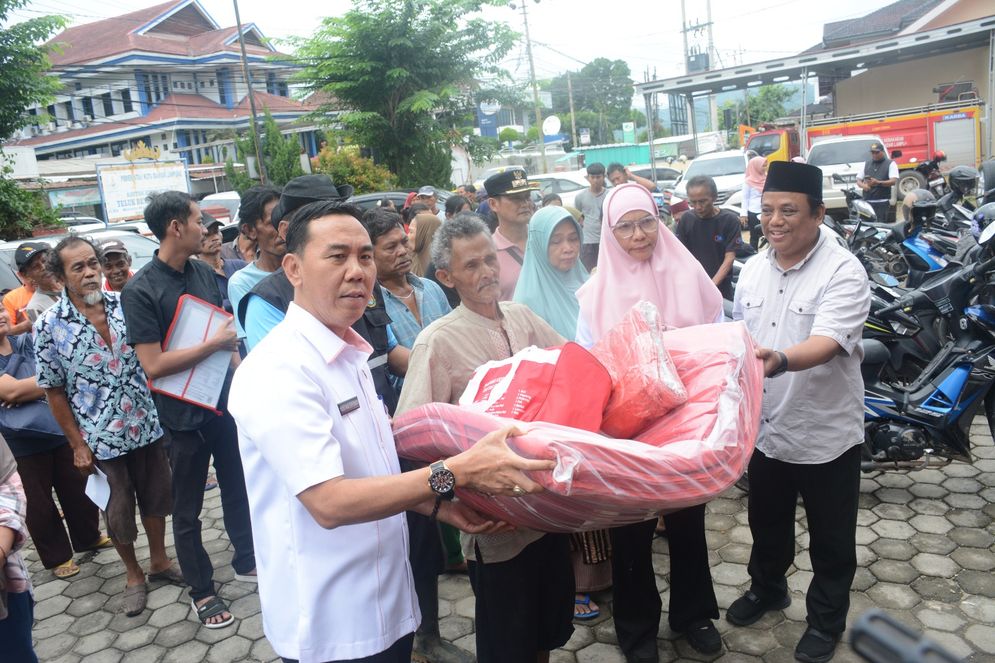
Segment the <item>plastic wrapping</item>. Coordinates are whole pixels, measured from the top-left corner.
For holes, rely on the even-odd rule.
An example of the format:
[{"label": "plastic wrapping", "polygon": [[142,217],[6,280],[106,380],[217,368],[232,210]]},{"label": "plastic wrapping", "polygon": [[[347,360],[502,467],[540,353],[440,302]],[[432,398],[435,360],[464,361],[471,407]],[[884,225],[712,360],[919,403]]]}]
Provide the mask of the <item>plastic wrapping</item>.
[{"label": "plastic wrapping", "polygon": [[638,435],[663,415],[686,402],[688,397],[685,387],[664,344],[663,335],[666,330],[654,305],[646,301],[641,301],[590,350],[610,373],[613,385],[610,400],[604,412],[601,431],[611,437],[628,439]]},{"label": "plastic wrapping", "polygon": [[[659,511],[670,511],[706,502],[726,490],[741,476],[751,455],[759,425],[763,380],[762,363],[754,357],[754,346],[743,324],[736,322],[667,331],[663,338],[688,393],[688,402],[664,416],[637,440],[618,440],[580,430],[544,423],[521,424],[529,429],[525,435],[509,439],[509,446],[524,457],[556,460],[554,470],[530,474],[546,491],[518,498],[487,496],[472,490],[457,489],[458,498],[483,513],[523,527],[552,532],[587,531],[646,520]],[[426,404],[394,419],[398,455],[424,463],[460,453],[488,433],[512,422],[505,419],[444,404]]]},{"label": "plastic wrapping", "polygon": [[[603,412],[612,390],[612,381],[606,369],[590,352],[575,343],[569,342],[559,348],[543,349],[532,346],[523,349],[510,358],[489,362],[477,368],[459,400],[460,406],[475,411],[488,413],[521,421],[541,421],[567,425],[584,430],[597,432],[601,428]],[[576,389],[577,384],[584,384],[584,390]]]}]

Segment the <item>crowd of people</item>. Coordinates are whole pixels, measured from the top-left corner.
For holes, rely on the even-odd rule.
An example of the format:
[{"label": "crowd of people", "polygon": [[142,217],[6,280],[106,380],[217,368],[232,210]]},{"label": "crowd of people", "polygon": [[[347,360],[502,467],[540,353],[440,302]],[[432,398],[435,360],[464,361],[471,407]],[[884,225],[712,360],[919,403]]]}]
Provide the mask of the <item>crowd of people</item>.
[{"label": "crowd of people", "polygon": [[[844,629],[853,576],[861,430],[859,335],[870,300],[860,263],[822,234],[821,172],[803,163],[750,164],[748,183],[756,191],[742,219],[717,207],[715,182],[705,176],[688,181],[689,210],[671,231],[663,223],[651,192],[655,185],[618,164],[587,166],[589,186],[570,208],[548,195],[537,211],[527,173],[514,168],[488,178],[482,192],[464,187],[441,207],[433,187],[421,187],[397,211],[388,199],[365,212],[344,202],[354,191],[324,175],[299,176],[282,188],[254,186],[242,195],[238,237],[223,244],[219,226],[186,193],[167,191],[150,198],[144,218],[160,245],[152,261],[134,273],[125,244],[70,235],[55,245],[26,241],[15,257],[24,287],[6,294],[0,314],[0,429],[7,444],[0,444],[0,638],[18,661],[32,661],[30,579],[20,551],[30,534],[44,567],[66,580],[79,572],[74,553],[114,546],[127,571],[121,606],[128,616],[144,611],[149,579],[187,585],[193,615],[206,628],[226,628],[237,620],[217,591],[213,565],[202,543],[200,514],[211,465],[216,472],[236,579],[258,583],[265,634],[283,661],[408,663],[414,653],[434,662],[541,662],[570,639],[574,622],[601,614],[590,593],[611,588],[614,628],[627,662],[657,662],[657,637],[663,608],[653,568],[652,537],[664,531],[670,552],[669,626],[703,654],[722,651],[705,536],[705,504],[606,531],[554,535],[495,521],[454,499],[456,488],[515,498],[542,490],[527,474],[551,469],[552,462],[521,458],[505,444],[515,427],[489,433],[465,452],[420,468],[397,458],[390,418],[429,403],[457,403],[477,367],[532,346],[593,345],[642,300],[654,303],[666,324],[676,328],[723,322],[723,297],[756,340],[766,376],[760,434],[750,466],[751,588],[725,612],[734,625],[747,625],[790,602],[784,575],[793,560],[796,496],[804,497],[814,575],[807,596],[807,627],[794,652],[798,661],[828,661]],[[447,572],[467,572],[475,598],[475,655],[444,641],[439,632],[438,577]],[[221,353],[231,358],[218,403],[210,409],[149,387]],[[167,350],[165,341],[185,295],[231,312],[233,318],[194,346]],[[770,250],[747,263],[733,291],[730,269],[745,227],[767,238]],[[88,475],[99,470],[111,486],[102,534],[96,506],[83,495]],[[150,545],[148,562],[137,559],[135,504]],[[176,561],[165,547],[165,517],[172,516]]]}]

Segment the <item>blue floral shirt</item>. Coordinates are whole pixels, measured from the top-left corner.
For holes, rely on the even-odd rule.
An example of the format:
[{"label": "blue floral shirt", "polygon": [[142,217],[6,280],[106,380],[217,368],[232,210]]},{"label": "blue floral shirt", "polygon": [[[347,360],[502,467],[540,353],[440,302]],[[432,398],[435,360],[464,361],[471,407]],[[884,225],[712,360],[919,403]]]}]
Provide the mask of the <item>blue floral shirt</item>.
[{"label": "blue floral shirt", "polygon": [[98,460],[112,459],[159,440],[163,433],[145,374],[134,349],[128,345],[124,314],[118,293],[104,292],[104,305],[112,343],[110,349],[97,330],[65,295],[34,323],[37,381],[40,388],[64,388],[84,440]]}]

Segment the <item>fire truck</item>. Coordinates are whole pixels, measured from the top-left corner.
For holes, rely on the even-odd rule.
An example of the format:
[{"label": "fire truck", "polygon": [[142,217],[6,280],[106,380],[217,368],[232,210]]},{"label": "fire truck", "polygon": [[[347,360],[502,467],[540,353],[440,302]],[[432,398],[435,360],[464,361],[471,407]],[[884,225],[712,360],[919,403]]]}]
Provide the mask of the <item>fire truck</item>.
[{"label": "fire truck", "polygon": [[[902,155],[895,160],[901,173],[897,188],[902,193],[926,185],[921,175],[915,171],[916,164],[933,158],[936,153],[942,151],[948,159],[940,165],[943,173],[958,165],[979,166],[983,159],[980,121],[983,115],[983,108],[975,99],[970,102],[950,102],[918,107],[814,120],[808,124],[804,144],[806,154],[814,142],[830,137],[843,137],[861,135],[881,136],[888,154],[898,149]],[[775,139],[780,147],[774,155],[772,150],[757,150],[761,155],[768,156],[768,160],[787,159],[794,155],[789,148],[798,141],[798,128],[771,127],[766,131],[751,134],[746,145],[747,149],[764,146]]]}]

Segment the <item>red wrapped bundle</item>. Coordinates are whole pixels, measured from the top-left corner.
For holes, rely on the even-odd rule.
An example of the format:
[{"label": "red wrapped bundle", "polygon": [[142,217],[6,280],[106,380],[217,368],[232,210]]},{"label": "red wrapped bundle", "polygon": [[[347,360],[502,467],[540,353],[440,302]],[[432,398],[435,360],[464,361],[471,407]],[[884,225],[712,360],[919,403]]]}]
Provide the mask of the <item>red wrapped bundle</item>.
[{"label": "red wrapped bundle", "polygon": [[[635,441],[614,439],[581,430],[543,423],[526,424],[528,433],[508,440],[511,448],[526,458],[556,459],[556,467],[550,472],[531,473],[531,478],[545,487],[545,492],[520,498],[492,497],[469,490],[456,490],[461,499],[481,512],[517,525],[552,532],[586,531],[646,520],[656,512],[674,510],[708,501],[727,489],[742,475],[751,454],[759,425],[763,375],[761,362],[754,357],[754,346],[742,322],[667,331],[663,338],[688,393],[688,403],[668,413]],[[398,455],[417,461],[428,462],[460,453],[488,433],[510,423],[505,419],[444,404],[431,404],[410,411],[394,420]]]},{"label": "red wrapped bundle", "polygon": [[[459,401],[461,407],[521,421],[539,421],[562,424],[589,431],[597,431],[601,428],[603,411],[611,393],[612,381],[607,371],[591,353],[576,343],[569,342],[558,348],[542,349],[532,346],[524,349],[507,359],[488,362],[476,369]],[[584,389],[576,390],[577,384],[584,384]]]},{"label": "red wrapped bundle", "polygon": [[610,400],[604,412],[601,430],[610,437],[628,439],[635,437],[663,415],[687,401],[687,391],[663,342],[663,335],[666,330],[654,305],[646,301],[641,301],[591,349],[592,354],[605,366],[612,378],[612,390]]}]

